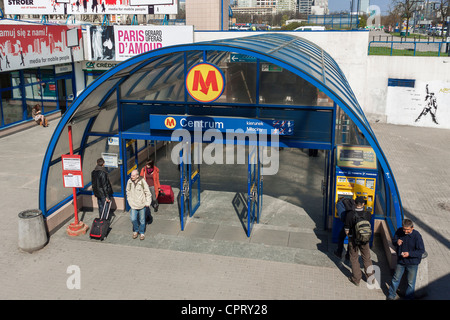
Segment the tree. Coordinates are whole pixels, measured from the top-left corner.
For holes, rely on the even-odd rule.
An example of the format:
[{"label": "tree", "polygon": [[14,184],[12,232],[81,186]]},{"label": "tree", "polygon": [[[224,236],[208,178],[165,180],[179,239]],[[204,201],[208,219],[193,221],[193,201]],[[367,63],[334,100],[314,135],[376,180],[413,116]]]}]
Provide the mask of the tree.
[{"label": "tree", "polygon": [[[448,17],[450,16],[449,3],[450,1],[448,0],[440,0],[439,7],[437,10],[437,13],[438,11],[440,18],[441,23],[442,21],[442,31],[441,35],[443,39],[445,35],[446,36],[444,33],[444,28],[446,24],[447,18]],[[447,36],[449,31],[450,30],[448,30],[450,26],[447,25]]]},{"label": "tree", "polygon": [[[408,35],[409,29],[409,20],[413,15],[416,10],[417,0],[393,0],[392,4],[394,9],[393,10],[397,11],[401,18],[407,19],[406,20],[406,36]],[[447,1],[449,0],[445,0],[443,1]],[[400,30],[401,32],[401,27]]]}]

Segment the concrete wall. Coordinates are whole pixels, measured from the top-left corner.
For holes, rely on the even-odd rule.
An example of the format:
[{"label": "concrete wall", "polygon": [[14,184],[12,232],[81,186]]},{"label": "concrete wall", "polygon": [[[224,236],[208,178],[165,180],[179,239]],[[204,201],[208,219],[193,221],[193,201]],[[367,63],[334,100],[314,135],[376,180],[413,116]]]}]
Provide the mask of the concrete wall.
[{"label": "concrete wall", "polygon": [[[388,78],[409,79],[416,80],[416,88],[419,83],[437,83],[437,92],[442,88],[450,88],[450,57],[413,57],[379,56],[367,56],[367,74],[364,86],[366,89],[362,96],[364,100],[359,100],[369,120],[379,120],[383,122],[421,126],[425,125],[438,127],[440,126],[429,123],[408,121],[407,117],[406,110],[394,110],[399,109],[414,108],[416,118],[421,109],[419,105],[423,105],[424,99],[424,90],[417,92],[410,90],[411,94],[417,96],[417,105],[411,104],[402,108],[401,103],[411,99],[404,95],[400,101],[395,99],[388,99],[388,90],[395,91],[392,87],[388,87]],[[450,96],[450,91],[442,94],[441,102],[438,98],[439,109],[438,112],[442,114],[442,110],[449,106],[443,100],[446,94]],[[404,119],[398,118],[389,118],[388,114],[399,114],[395,111],[403,111],[403,115]],[[450,123],[450,117],[448,121],[442,120],[441,127],[450,127],[445,123]]]}]

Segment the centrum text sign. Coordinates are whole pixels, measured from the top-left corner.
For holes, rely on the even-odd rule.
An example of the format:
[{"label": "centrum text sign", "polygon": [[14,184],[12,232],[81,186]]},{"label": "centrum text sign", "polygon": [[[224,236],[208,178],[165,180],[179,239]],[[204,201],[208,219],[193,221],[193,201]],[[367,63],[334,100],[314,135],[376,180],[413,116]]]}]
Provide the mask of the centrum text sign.
[{"label": "centrum text sign", "polygon": [[288,120],[259,119],[247,118],[219,117],[184,116],[171,115],[150,115],[150,130],[172,130],[185,129],[189,131],[197,130],[202,131],[213,129],[223,132],[230,130],[241,130],[247,133],[267,133],[273,135],[292,135],[294,130],[294,120]]}]

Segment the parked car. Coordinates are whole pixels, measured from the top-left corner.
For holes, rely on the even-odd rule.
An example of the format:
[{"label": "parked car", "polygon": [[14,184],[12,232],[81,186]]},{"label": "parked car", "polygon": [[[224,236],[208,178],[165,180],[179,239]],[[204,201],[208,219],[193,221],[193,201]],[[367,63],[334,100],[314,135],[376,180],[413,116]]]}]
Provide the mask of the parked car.
[{"label": "parked car", "polygon": [[325,30],[325,27],[323,26],[303,26],[299,27],[293,30],[296,31],[312,31]]}]

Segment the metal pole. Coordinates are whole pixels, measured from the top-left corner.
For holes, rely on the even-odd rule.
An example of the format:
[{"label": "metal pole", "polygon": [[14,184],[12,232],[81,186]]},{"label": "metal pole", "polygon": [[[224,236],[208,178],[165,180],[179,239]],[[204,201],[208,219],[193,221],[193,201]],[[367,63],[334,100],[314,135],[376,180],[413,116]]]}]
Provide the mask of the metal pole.
[{"label": "metal pole", "polygon": [[[73,187],[73,197],[74,213],[74,217],[75,219],[74,224],[78,225],[79,222],[78,217],[77,198],[76,193],[76,189],[77,188]],[[72,132],[72,128],[70,124],[68,127],[68,131],[69,145],[70,155],[73,155],[73,147]]]}]

